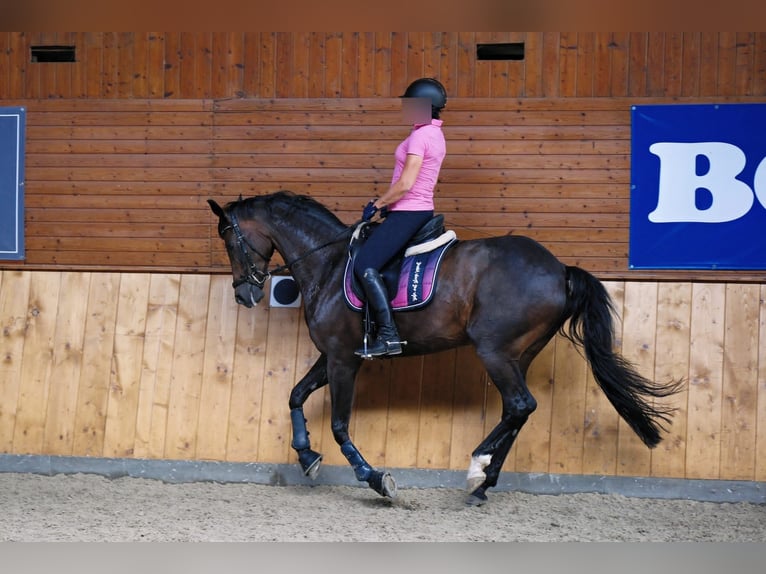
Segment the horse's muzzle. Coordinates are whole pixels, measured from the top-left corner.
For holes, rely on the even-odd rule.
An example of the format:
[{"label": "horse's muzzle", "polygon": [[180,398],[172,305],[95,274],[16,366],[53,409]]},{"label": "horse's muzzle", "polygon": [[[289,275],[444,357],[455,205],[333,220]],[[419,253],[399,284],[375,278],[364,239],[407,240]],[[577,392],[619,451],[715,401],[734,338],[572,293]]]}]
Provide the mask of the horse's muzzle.
[{"label": "horse's muzzle", "polygon": [[250,283],[243,283],[235,288],[235,301],[239,304],[249,308],[253,307],[264,298],[264,293],[262,289]]}]

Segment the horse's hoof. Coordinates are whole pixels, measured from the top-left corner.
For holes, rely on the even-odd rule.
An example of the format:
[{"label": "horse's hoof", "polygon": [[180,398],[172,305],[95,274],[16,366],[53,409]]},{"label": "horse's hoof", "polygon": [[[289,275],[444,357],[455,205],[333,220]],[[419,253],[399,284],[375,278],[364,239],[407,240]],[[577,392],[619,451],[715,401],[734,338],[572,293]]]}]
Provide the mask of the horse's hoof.
[{"label": "horse's hoof", "polygon": [[299,451],[298,455],[300,464],[303,470],[303,474],[313,480],[315,480],[318,474],[321,465],[322,455],[310,449]]},{"label": "horse's hoof", "polygon": [[397,487],[394,478],[387,472],[374,471],[368,480],[368,484],[381,496],[393,499],[397,494]]},{"label": "horse's hoof", "polygon": [[477,476],[473,477],[467,479],[466,490],[467,492],[472,493],[477,489],[484,483],[486,479],[486,475],[481,476]]},{"label": "horse's hoof", "polygon": [[478,491],[474,491],[467,497],[466,502],[466,506],[476,507],[484,505],[488,502],[488,497],[482,492]]}]

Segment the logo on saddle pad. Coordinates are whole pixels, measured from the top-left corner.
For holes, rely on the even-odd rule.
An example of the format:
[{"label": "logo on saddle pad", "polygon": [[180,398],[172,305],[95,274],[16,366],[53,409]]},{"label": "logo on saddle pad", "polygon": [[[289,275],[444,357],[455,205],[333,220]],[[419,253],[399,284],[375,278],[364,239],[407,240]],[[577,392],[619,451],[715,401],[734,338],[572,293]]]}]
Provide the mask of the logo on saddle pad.
[{"label": "logo on saddle pad", "polygon": [[[392,310],[411,310],[425,306],[430,302],[436,287],[437,274],[443,256],[446,251],[456,240],[453,232],[452,237],[447,243],[427,252],[421,252],[410,255],[406,254],[401,265],[396,293],[391,300]],[[354,310],[361,311],[364,307],[364,303],[353,289],[353,260],[349,257],[344,274],[344,293],[347,304]]]}]

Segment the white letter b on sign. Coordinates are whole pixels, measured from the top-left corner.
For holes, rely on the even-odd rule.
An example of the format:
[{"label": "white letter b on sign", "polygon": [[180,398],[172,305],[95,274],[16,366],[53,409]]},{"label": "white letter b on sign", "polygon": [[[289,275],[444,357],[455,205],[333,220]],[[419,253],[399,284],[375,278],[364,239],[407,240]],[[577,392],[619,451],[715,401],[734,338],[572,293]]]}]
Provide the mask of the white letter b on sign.
[{"label": "white letter b on sign", "polygon": [[[681,143],[661,142],[650,145],[649,151],[660,158],[659,190],[657,207],[647,217],[653,223],[687,222],[720,223],[735,220],[743,216],[750,210],[754,201],[753,192],[747,184],[735,178],[745,168],[746,160],[745,154],[736,146],[723,142]],[[712,196],[712,203],[707,209],[699,209],[695,203],[696,190],[701,188],[708,190]],[[696,156],[704,156],[708,159],[710,167],[707,173],[698,176],[696,172]]]}]

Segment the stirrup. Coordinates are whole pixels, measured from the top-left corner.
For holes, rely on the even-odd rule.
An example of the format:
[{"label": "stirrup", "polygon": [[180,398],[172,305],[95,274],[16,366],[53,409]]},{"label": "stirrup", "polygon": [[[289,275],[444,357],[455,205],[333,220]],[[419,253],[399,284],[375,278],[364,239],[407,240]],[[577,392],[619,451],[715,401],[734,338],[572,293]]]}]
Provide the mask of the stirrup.
[{"label": "stirrup", "polygon": [[378,357],[395,356],[402,354],[402,346],[406,345],[408,341],[383,341],[382,343],[385,347],[385,351],[372,353],[369,346],[369,335],[365,334],[363,341],[363,347],[355,351],[356,355],[364,359],[373,359]]}]

